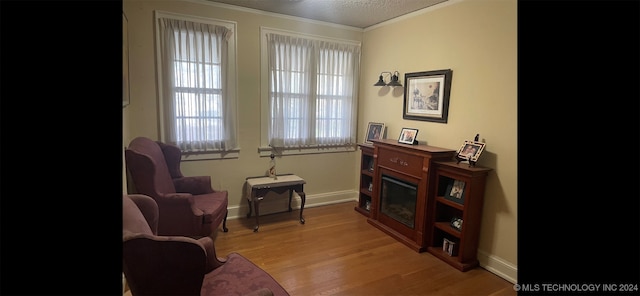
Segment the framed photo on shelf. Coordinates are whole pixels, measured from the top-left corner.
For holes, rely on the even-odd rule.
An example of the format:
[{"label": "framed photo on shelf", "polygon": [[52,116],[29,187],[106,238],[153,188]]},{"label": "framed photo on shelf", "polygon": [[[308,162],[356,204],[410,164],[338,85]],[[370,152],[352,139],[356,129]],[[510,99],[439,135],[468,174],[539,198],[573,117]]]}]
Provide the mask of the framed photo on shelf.
[{"label": "framed photo on shelf", "polygon": [[443,69],[445,70],[428,71],[409,73],[405,73],[405,85],[403,115],[403,119],[427,121],[442,123],[447,123],[451,84],[452,78],[452,69]]},{"label": "framed photo on shelf", "polygon": [[457,231],[461,231],[462,227],[463,220],[459,217],[453,217],[451,220],[450,224],[452,228],[456,229]]},{"label": "framed photo on shelf", "polygon": [[445,253],[448,251],[449,244],[452,242],[446,238],[443,238],[443,244],[442,248]]},{"label": "framed photo on shelf", "polygon": [[370,122],[369,121],[366,135],[365,140],[364,142],[368,144],[373,144],[372,139],[378,140],[382,139],[384,134],[385,124],[383,123]]},{"label": "framed photo on shelf", "polygon": [[447,187],[447,189],[444,198],[455,202],[460,204],[464,204],[465,190],[465,182],[460,180],[453,180]]},{"label": "framed photo on shelf", "polygon": [[399,136],[398,141],[399,143],[410,144],[414,144],[416,141],[417,135],[419,131],[418,129],[408,128],[402,128],[401,132]]},{"label": "framed photo on shelf", "polygon": [[443,241],[443,252],[447,253],[450,256],[457,256],[458,247],[457,246],[456,242],[453,241],[446,238],[444,238]]},{"label": "framed photo on shelf", "polygon": [[466,140],[462,145],[457,152],[458,158],[463,159],[469,161],[476,162],[483,151],[485,147],[485,143],[482,142]]}]

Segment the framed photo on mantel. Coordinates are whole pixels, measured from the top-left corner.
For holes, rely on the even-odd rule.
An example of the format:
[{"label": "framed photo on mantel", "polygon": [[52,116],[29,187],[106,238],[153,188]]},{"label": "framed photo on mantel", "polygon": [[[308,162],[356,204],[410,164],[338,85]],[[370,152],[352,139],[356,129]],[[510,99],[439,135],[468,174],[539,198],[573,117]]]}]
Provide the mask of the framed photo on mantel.
[{"label": "framed photo on mantel", "polygon": [[418,129],[408,128],[402,128],[398,141],[399,143],[410,144],[412,145],[417,143],[417,142],[416,138],[419,131]]},{"label": "framed photo on mantel", "polygon": [[367,130],[366,137],[364,142],[367,144],[372,144],[374,143],[370,140],[379,140],[383,138],[385,129],[385,123],[369,122]]}]

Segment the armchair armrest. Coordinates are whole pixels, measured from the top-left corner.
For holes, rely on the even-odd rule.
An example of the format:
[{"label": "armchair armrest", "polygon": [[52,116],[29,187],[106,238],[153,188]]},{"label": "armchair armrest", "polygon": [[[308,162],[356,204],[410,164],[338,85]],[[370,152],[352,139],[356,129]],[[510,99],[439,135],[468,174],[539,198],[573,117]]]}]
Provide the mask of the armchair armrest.
[{"label": "armchair armrest", "polygon": [[195,203],[193,195],[189,193],[170,193],[166,194],[162,194],[161,198],[155,199],[159,207],[165,207],[165,215],[173,215],[171,213],[184,213],[191,212],[196,216],[200,216],[203,214],[201,210],[197,209],[194,205]]},{"label": "armchair armrest", "polygon": [[191,176],[187,177],[174,178],[173,181],[176,192],[183,192],[190,193],[194,195],[197,195],[209,193],[213,193],[214,191],[211,185],[211,176]]},{"label": "armchair armrest", "polygon": [[208,273],[213,270],[223,265],[226,260],[218,258],[216,254],[215,247],[214,243],[212,238],[207,236],[208,237],[203,237],[198,239],[198,243],[199,243],[203,246],[206,253],[207,258],[206,273]]},{"label": "armchair armrest", "polygon": [[168,193],[166,194],[162,194],[159,198],[155,199],[159,207],[162,203],[164,205],[168,205],[172,207],[188,206],[190,207],[194,203],[193,199],[193,195],[189,193]]}]

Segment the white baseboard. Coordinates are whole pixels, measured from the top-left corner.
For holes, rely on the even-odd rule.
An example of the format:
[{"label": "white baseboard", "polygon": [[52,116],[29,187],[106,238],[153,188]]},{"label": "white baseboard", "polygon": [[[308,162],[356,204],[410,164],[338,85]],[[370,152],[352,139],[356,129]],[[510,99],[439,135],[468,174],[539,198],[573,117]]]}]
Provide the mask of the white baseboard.
[{"label": "white baseboard", "polygon": [[[353,190],[346,190],[310,195],[306,195],[305,208],[308,208],[339,203],[355,201],[357,200],[358,192]],[[288,211],[288,194],[279,195],[269,193],[260,203],[260,215],[282,212]],[[227,219],[247,218],[246,216],[249,211],[249,205],[245,198],[243,200],[243,204],[235,206],[229,206]],[[300,197],[295,193],[294,193],[291,204],[292,209],[300,209],[301,203]]]},{"label": "white baseboard", "polygon": [[487,253],[478,249],[478,255],[479,265],[483,268],[512,283],[515,284],[517,283],[517,266],[512,264],[501,258]]}]

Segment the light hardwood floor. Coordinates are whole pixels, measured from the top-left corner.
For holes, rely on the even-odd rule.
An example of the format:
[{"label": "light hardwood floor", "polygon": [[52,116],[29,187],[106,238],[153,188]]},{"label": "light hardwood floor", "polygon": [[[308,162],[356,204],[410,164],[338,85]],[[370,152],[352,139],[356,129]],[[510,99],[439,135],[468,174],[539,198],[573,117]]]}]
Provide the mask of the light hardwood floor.
[{"label": "light hardwood floor", "polygon": [[249,259],[273,276],[292,296],[327,295],[517,295],[511,283],[479,267],[466,272],[461,272],[428,253],[418,253],[369,224],[366,218],[354,210],[355,202],[349,202],[304,209],[304,213],[305,225],[299,223],[299,210],[260,216],[260,227],[258,232],[253,232],[255,217],[227,220],[228,232],[217,232],[215,244],[218,257],[223,257],[232,252],[237,252]]}]

